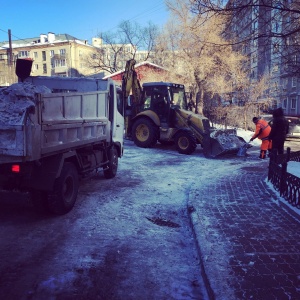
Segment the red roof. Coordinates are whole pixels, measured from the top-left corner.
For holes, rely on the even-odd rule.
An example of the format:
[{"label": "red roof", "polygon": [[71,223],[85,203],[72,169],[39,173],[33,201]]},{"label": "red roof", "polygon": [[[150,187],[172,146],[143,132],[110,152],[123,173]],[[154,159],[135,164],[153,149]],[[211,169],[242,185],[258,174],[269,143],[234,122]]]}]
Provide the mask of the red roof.
[{"label": "red roof", "polygon": [[[137,74],[139,81],[143,81],[143,79],[149,75],[149,74],[166,72],[167,70],[164,68],[155,64],[145,61],[146,62],[142,62],[135,65],[135,70]],[[125,68],[124,70],[113,73],[106,76],[103,79],[111,78],[112,79],[115,81],[120,82],[122,81],[122,77],[125,71]]]}]

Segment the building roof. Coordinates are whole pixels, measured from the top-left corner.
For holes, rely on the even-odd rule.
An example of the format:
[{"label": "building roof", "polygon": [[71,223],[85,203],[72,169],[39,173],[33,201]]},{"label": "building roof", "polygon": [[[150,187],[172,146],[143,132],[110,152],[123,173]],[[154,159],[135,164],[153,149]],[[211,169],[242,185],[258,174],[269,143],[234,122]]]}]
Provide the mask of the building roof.
[{"label": "building roof", "polygon": [[[168,70],[163,67],[158,65],[157,65],[148,61],[143,61],[145,62],[141,62],[137,64],[136,64],[134,68],[136,69],[143,66],[148,66],[154,68],[155,68],[166,71]],[[104,79],[115,77],[118,75],[120,75],[125,72],[125,69],[118,71],[114,73],[108,75],[103,78]]]},{"label": "building roof", "polygon": [[[40,36],[31,38],[27,38],[16,40],[12,40],[12,47],[17,48],[15,47],[19,47],[48,44],[50,43],[52,44],[60,42],[77,41],[75,42],[87,44],[85,40],[81,40],[75,37],[65,33],[63,34],[54,34],[55,38],[53,41],[49,42],[50,41],[42,42],[41,41],[41,37],[42,35],[47,36],[47,34],[41,34]],[[0,42],[0,49],[2,48],[9,48],[9,41],[2,41],[4,42]]]}]

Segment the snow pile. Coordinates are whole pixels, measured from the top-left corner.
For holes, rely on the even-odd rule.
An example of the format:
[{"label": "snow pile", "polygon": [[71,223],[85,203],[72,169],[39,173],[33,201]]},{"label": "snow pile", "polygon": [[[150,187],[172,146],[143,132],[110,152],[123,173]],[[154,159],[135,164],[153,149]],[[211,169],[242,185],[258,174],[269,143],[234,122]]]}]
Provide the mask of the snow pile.
[{"label": "snow pile", "polygon": [[[300,178],[300,163],[296,161],[289,161],[287,167],[287,172],[291,174]],[[253,134],[253,132],[242,130],[244,129],[237,129],[237,135],[243,138],[247,141],[248,139],[249,141]],[[256,139],[250,143],[253,146],[260,146],[261,142],[260,140]]]},{"label": "snow pile", "polygon": [[30,83],[15,83],[8,87],[2,88],[0,90],[0,125],[16,125],[21,123],[22,117],[25,111],[29,108],[35,106],[36,100],[36,94],[41,93],[39,94],[51,93],[51,90],[44,86],[36,86]]}]

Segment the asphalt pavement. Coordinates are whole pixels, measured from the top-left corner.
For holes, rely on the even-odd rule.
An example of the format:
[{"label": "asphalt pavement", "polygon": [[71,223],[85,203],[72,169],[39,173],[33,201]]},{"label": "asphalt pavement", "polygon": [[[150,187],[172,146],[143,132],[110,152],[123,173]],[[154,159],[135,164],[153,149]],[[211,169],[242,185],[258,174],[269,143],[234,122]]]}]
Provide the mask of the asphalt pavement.
[{"label": "asphalt pavement", "polygon": [[250,157],[245,157],[245,160],[252,159],[251,166],[236,162],[234,169],[239,168],[238,172],[233,172],[216,180],[208,181],[204,186],[202,181],[201,188],[195,184],[190,191],[188,204],[195,237],[202,260],[201,264],[203,276],[206,280],[206,285],[211,299],[233,300],[237,299],[272,300],[276,299],[280,300],[287,299],[293,300],[300,299],[300,215],[279,199],[278,194],[267,181],[268,159],[262,160],[251,158],[252,150]]}]

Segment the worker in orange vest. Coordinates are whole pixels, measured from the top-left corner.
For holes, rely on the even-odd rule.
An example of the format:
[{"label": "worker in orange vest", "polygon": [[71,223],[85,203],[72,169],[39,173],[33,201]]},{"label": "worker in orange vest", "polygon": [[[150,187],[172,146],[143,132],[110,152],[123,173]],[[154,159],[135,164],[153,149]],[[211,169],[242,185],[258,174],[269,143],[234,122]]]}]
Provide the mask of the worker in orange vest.
[{"label": "worker in orange vest", "polygon": [[257,138],[261,140],[260,154],[259,158],[264,159],[266,158],[267,152],[267,151],[271,151],[272,145],[272,141],[269,140],[269,135],[271,131],[271,127],[267,121],[256,117],[253,117],[253,122],[256,126],[256,129],[254,134],[250,140],[251,141],[252,141]]}]

